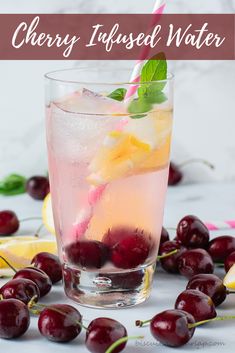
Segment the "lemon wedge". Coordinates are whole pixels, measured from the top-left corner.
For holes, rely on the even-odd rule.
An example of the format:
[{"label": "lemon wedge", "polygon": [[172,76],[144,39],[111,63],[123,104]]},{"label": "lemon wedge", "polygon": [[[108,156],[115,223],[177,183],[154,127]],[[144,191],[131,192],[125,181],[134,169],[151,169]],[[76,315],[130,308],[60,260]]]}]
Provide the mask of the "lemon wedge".
[{"label": "lemon wedge", "polygon": [[[7,261],[11,263],[12,266],[18,269],[29,265],[32,259],[37,253],[42,252],[47,252],[55,254],[57,253],[57,246],[55,240],[39,239],[35,238],[34,240],[12,240],[0,245],[0,256],[4,257]],[[8,268],[7,264],[0,257],[0,269],[4,268]]]},{"label": "lemon wedge", "polygon": [[18,236],[8,236],[0,237],[0,247],[3,243],[4,244],[11,241],[31,241],[36,240],[39,238],[36,236],[25,236],[22,235]]},{"label": "lemon wedge", "polygon": [[231,289],[235,289],[235,263],[229,270],[225,276],[223,282],[226,287]]},{"label": "lemon wedge", "polygon": [[150,145],[140,140],[133,135],[124,132],[114,131],[109,134],[105,140],[103,145],[97,153],[89,165],[89,169],[91,173],[87,178],[88,182],[95,186],[106,183],[119,178],[123,176],[131,175],[134,171],[137,165],[146,159],[150,155],[151,149]]},{"label": "lemon wedge", "polygon": [[167,166],[169,159],[170,145],[172,125],[172,110],[164,110],[150,113],[145,118],[137,119],[132,119],[124,126],[122,130],[113,131],[109,132],[89,165],[89,173],[87,180],[91,185],[98,186],[120,178],[155,170],[163,168]]},{"label": "lemon wedge", "polygon": [[45,198],[43,202],[42,211],[42,220],[45,227],[50,233],[55,235],[55,230],[53,217],[51,199],[51,194],[49,193]]}]

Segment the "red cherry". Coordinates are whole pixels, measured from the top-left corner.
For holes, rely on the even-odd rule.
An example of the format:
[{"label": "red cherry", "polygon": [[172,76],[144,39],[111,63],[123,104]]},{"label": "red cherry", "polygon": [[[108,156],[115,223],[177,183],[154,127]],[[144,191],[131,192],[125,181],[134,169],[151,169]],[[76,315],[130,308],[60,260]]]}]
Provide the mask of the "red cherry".
[{"label": "red cherry", "polygon": [[166,242],[170,240],[169,234],[167,230],[163,227],[162,228],[160,240],[160,245],[161,245]]},{"label": "red cherry", "polygon": [[69,268],[65,265],[63,265],[62,268],[63,281],[65,288],[71,288],[76,289],[77,287],[80,283],[80,271],[78,270],[73,269]]},{"label": "red cherry", "polygon": [[226,258],[224,263],[225,271],[228,272],[231,267],[235,264],[235,251],[233,251],[233,252],[229,254]]},{"label": "red cherry", "polygon": [[108,246],[111,247],[115,246],[118,243],[124,239],[130,236],[136,235],[141,236],[147,239],[148,239],[149,242],[152,243],[152,239],[150,234],[147,233],[143,230],[138,228],[134,229],[133,229],[126,227],[115,227],[113,228],[108,230],[106,234],[103,237],[102,242]]},{"label": "red cherry", "polygon": [[174,250],[178,250],[178,252],[177,253],[172,255],[165,258],[160,259],[160,262],[162,267],[166,272],[173,273],[179,273],[178,264],[178,260],[182,254],[186,251],[186,248],[182,246],[181,242],[176,241],[172,240],[174,241],[168,241],[164,243],[160,246],[159,253],[160,256],[167,254]]},{"label": "red cherry", "polygon": [[[103,353],[115,342],[119,339],[127,336],[127,332],[125,327],[117,321],[109,318],[105,318],[101,317],[93,320],[89,325],[86,334],[86,346],[89,351],[93,353]],[[126,345],[126,341],[115,348],[111,353],[118,353],[122,351]]]},{"label": "red cherry", "polygon": [[30,322],[30,318],[29,311],[27,307],[23,302],[16,299],[5,299],[0,302],[0,338],[9,339],[15,338],[23,335],[27,330],[29,326]]},{"label": "red cherry", "polygon": [[5,235],[11,235],[16,232],[19,228],[19,221],[16,214],[12,211],[8,210],[5,210],[0,212],[0,236]]},{"label": "red cherry", "polygon": [[120,289],[131,290],[137,290],[143,283],[144,278],[144,274],[142,270],[138,270],[140,271],[136,271],[125,273],[112,273],[114,274],[107,273],[109,274],[103,273],[101,274],[103,277],[108,278],[111,280],[112,286],[113,289],[117,289],[122,290]]},{"label": "red cherry", "polygon": [[120,241],[126,237],[133,234],[133,230],[129,229],[131,228],[123,227],[114,227],[116,228],[109,229],[105,235],[103,236],[102,241],[105,244],[110,247],[112,247],[118,243]]},{"label": "red cherry", "polygon": [[179,184],[183,178],[183,174],[182,173],[179,169],[175,164],[171,162],[169,168],[169,174],[168,181],[168,185],[173,186]]},{"label": "red cherry", "polygon": [[31,262],[31,264],[37,268],[43,271],[50,277],[51,281],[53,284],[62,280],[62,268],[58,256],[55,255],[47,252],[41,252],[34,256],[34,257]]},{"label": "red cherry", "polygon": [[183,310],[191,314],[194,318],[196,322],[197,322],[214,318],[217,315],[216,312],[214,304],[211,298],[207,295],[197,290],[191,290],[193,289],[189,290],[186,290],[181,293],[177,298],[175,304],[175,309]]},{"label": "red cherry", "polygon": [[80,266],[84,268],[91,269],[98,269],[102,267],[107,261],[109,257],[109,251],[108,247],[104,244],[98,241],[78,241],[71,244],[66,247],[65,251],[67,255],[68,259],[72,264]]},{"label": "red cherry", "polygon": [[231,236],[220,236],[211,240],[209,244],[208,251],[210,254],[214,262],[221,262],[223,263],[226,259],[228,255],[235,251],[235,237]]},{"label": "red cherry", "polygon": [[81,331],[81,327],[82,317],[79,311],[73,307],[69,305],[63,304],[54,304],[44,309],[40,314],[38,321],[38,327],[41,334],[49,340],[56,342],[66,342],[70,341],[74,339],[78,336]]},{"label": "red cherry", "polygon": [[150,323],[150,327],[151,333],[156,340],[165,345],[172,347],[179,347],[187,343],[192,337],[196,328],[189,328],[188,325],[195,323],[194,317],[189,313],[185,311],[181,310],[166,310],[154,316]]},{"label": "red cherry", "polygon": [[43,200],[50,191],[49,182],[48,178],[47,178],[43,176],[33,176],[27,180],[26,187],[27,193],[33,198],[37,200]]},{"label": "red cherry", "polygon": [[111,260],[116,267],[126,269],[131,269],[143,264],[149,256],[151,245],[149,241],[143,236],[139,234],[134,234],[127,236],[118,242],[112,249]]},{"label": "red cherry", "polygon": [[209,242],[209,233],[208,229],[200,219],[195,216],[191,215],[187,216],[185,216],[179,223],[177,227],[177,239],[179,239],[185,247],[190,248],[202,248],[207,249]]},{"label": "red cherry", "polygon": [[40,297],[42,297],[46,295],[51,289],[52,285],[51,281],[47,274],[43,271],[40,270],[36,268],[27,267],[25,268],[20,270],[14,275],[13,279],[20,278],[25,278],[30,280],[34,282],[38,286],[40,293]]},{"label": "red cherry", "polygon": [[216,307],[217,306],[221,304],[226,298],[227,294],[227,288],[223,285],[223,281],[220,278],[213,274],[199,274],[194,276],[193,276],[189,282],[188,283],[186,289],[193,289],[198,290],[209,296],[213,301]]},{"label": "red cherry", "polygon": [[8,299],[12,298],[17,299],[25,303],[26,304],[28,304],[30,300],[34,297],[34,299],[35,303],[40,296],[40,292],[38,286],[32,281],[28,279],[24,278],[20,278],[18,279],[13,279],[9,281],[4,285],[1,287],[0,292],[4,299]]},{"label": "red cherry", "polygon": [[211,257],[207,251],[203,249],[190,249],[192,250],[188,250],[181,255],[178,260],[178,268],[180,273],[184,276],[190,279],[192,277],[195,275],[202,273],[206,273],[208,274],[213,273],[214,269],[214,264]]}]

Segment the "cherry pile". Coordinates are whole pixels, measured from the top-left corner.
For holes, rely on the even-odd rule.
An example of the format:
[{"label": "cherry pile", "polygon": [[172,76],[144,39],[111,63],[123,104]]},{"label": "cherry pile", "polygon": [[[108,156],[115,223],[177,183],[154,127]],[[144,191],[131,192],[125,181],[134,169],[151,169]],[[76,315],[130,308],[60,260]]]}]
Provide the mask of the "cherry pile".
[{"label": "cherry pile", "polygon": [[[160,264],[165,271],[171,273],[179,273],[189,279],[196,275],[203,274],[212,274],[216,265],[224,264],[225,271],[227,272],[235,262],[235,237],[231,236],[223,235],[210,240],[210,235],[208,229],[198,217],[192,215],[188,215],[181,219],[176,228],[176,236],[174,240],[170,240],[167,230],[163,227],[162,231],[159,251],[160,259]],[[163,257],[162,260],[160,256],[177,249],[177,252],[171,256]]]},{"label": "cherry pile", "polygon": [[52,342],[68,342],[74,340],[80,333],[82,329],[86,330],[85,346],[91,353],[99,353],[103,352],[112,353],[117,353],[122,351],[125,347],[128,340],[142,338],[142,336],[128,337],[126,328],[119,322],[110,318],[101,317],[92,320],[87,328],[83,325],[81,313],[73,306],[66,304],[52,304],[47,306],[37,303],[39,299],[50,292],[52,284],[62,280],[62,269],[58,257],[49,253],[44,252],[36,255],[32,260],[32,267],[27,267],[21,270],[17,271],[10,265],[6,259],[2,258],[16,273],[13,278],[0,288],[0,338],[11,339],[21,336],[27,331],[30,325],[30,314],[38,315],[38,327],[40,334]]},{"label": "cherry pile", "polygon": [[[176,347],[184,345],[193,337],[196,327],[211,321],[225,320],[227,318],[217,316],[216,307],[223,303],[230,291],[223,285],[222,280],[213,273],[216,265],[223,263],[227,272],[235,262],[235,238],[231,236],[220,236],[211,240],[208,229],[198,217],[190,215],[180,220],[176,230],[176,237],[171,241],[167,229],[162,228],[158,260],[164,270],[170,273],[180,273],[188,279],[186,289],[176,297],[174,308],[167,310],[156,315],[150,320],[136,322],[137,327],[150,323],[150,330],[154,338],[165,345]],[[129,337],[126,328],[118,321],[104,317],[96,318],[85,328],[81,313],[73,306],[65,304],[54,304],[46,306],[39,303],[39,300],[50,292],[53,284],[62,280],[62,270],[60,262],[57,256],[44,252],[36,255],[32,260],[30,266],[15,272],[14,277],[0,288],[0,338],[15,338],[24,334],[30,326],[30,314],[38,315],[38,327],[41,335],[51,341],[58,342],[68,342],[76,338],[84,328],[86,332],[85,346],[92,353],[119,353],[125,348],[128,339],[143,337],[141,336]],[[68,259],[72,264],[91,269],[99,269],[109,260],[118,268],[127,269],[135,268],[144,263],[150,255],[153,248],[153,241],[151,236],[137,229],[133,231],[122,227],[108,231],[102,238],[102,242],[81,240],[68,245],[65,250]],[[2,211],[0,215],[0,234],[9,234],[20,226],[17,216],[12,211]],[[117,279],[123,283],[127,280],[127,289],[133,281],[133,288],[142,281],[143,272],[137,273],[137,277],[129,277],[127,273]],[[71,281],[71,278],[66,279],[66,273],[63,269],[64,281]],[[121,286],[118,281],[115,286]]]},{"label": "cherry pile", "polygon": [[[150,322],[150,330],[153,337],[164,345],[174,347],[178,347],[184,345],[191,339],[194,334],[196,327],[209,322],[230,319],[235,319],[235,316],[222,317],[218,317],[216,311],[216,307],[223,303],[230,291],[224,285],[222,280],[217,276],[213,272],[216,265],[224,264],[225,271],[228,271],[235,262],[235,238],[231,236],[219,236],[210,241],[209,232],[207,228],[200,219],[195,216],[189,215],[180,220],[176,230],[176,236],[174,240],[170,240],[169,234],[164,227],[162,230],[159,253],[159,260],[163,269],[170,273],[179,273],[189,279],[186,289],[176,297],[174,309],[164,311],[156,315],[150,320],[143,321],[139,320],[136,321],[136,326],[143,326]],[[169,254],[175,250],[174,254]]]}]

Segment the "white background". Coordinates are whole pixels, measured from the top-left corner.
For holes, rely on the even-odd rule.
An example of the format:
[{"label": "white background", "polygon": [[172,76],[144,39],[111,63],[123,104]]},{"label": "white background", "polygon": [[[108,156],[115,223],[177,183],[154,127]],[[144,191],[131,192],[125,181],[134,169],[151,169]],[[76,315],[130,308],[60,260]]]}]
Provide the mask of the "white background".
[{"label": "white background", "polygon": [[[212,162],[217,168],[214,172],[209,171],[203,166],[196,166],[185,168],[186,181],[223,180],[235,179],[235,132],[235,115],[234,111],[235,91],[235,61],[182,62],[178,61],[169,64],[176,77],[175,92],[175,121],[173,151],[172,156],[175,161],[179,163],[191,157],[202,157]],[[0,176],[14,171],[30,175],[37,173],[45,173],[47,166],[44,133],[44,99],[43,74],[48,71],[81,64],[70,61],[0,61]],[[0,0],[0,13],[68,13],[111,12],[118,13],[151,12],[155,0],[39,0]],[[234,13],[235,7],[235,0],[168,0],[167,5],[167,13],[182,13],[186,12],[199,13]]]}]

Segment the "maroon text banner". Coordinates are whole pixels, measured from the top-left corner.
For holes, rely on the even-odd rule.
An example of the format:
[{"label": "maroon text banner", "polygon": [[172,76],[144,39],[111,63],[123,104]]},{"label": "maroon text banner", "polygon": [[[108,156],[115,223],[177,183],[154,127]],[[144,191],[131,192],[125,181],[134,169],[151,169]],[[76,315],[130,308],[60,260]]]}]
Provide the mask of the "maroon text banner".
[{"label": "maroon text banner", "polygon": [[15,14],[0,14],[0,60],[128,60],[139,59],[146,56],[150,57],[160,52],[164,52],[168,60],[235,60],[235,32],[234,28],[235,14],[180,14],[155,16],[151,15],[116,14]]}]

